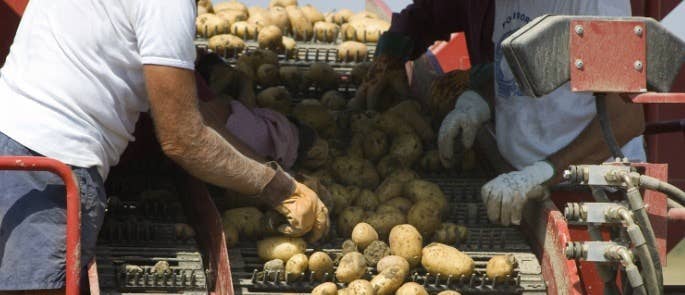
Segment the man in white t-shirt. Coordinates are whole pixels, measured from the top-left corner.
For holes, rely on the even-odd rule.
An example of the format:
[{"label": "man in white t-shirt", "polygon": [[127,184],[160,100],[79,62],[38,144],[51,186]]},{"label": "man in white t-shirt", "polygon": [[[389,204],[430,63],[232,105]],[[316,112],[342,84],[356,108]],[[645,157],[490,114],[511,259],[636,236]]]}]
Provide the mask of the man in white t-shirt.
[{"label": "man in white t-shirt", "polygon": [[[195,31],[196,2],[191,0],[32,0],[28,4],[0,76],[0,156],[34,155],[55,158],[71,166],[80,184],[82,207],[82,261],[84,266],[92,257],[98,231],[102,222],[105,200],[103,183],[111,166],[116,165],[132,136],[140,112],[151,111],[158,139],[165,154],[193,175],[205,181],[256,198],[284,215],[291,224],[280,227],[282,233],[293,236],[307,236],[312,241],[318,240],[328,229],[328,211],[314,192],[297,182],[272,163],[262,164],[244,156],[222,137],[225,131],[208,128],[199,112],[194,72],[195,48],[193,42]],[[30,290],[63,288],[65,275],[65,203],[64,187],[59,179],[45,172],[0,172],[0,290]]]},{"label": "man in white t-shirt", "polygon": [[[456,160],[455,149],[472,147],[479,127],[494,116],[498,150],[518,171],[502,174],[483,186],[481,193],[490,221],[507,225],[520,223],[522,208],[530,193],[540,192],[539,186],[558,182],[560,172],[571,164],[600,163],[612,156],[603,139],[596,113],[593,94],[575,93],[566,85],[541,98],[526,97],[522,94],[507,63],[502,54],[501,41],[535,18],[545,14],[623,16],[631,15],[629,0],[602,1],[598,0],[473,0],[463,1],[415,0],[399,14],[394,14],[391,29],[380,38],[377,48],[376,69],[384,70],[386,74],[404,70],[403,63],[408,59],[414,59],[412,88],[422,89],[434,79],[451,79],[450,75],[443,75],[436,57],[425,49],[436,40],[447,40],[451,32],[465,31],[472,64],[471,85],[474,90],[466,91],[457,98],[454,109],[442,120],[438,138],[440,156],[444,166],[452,166]],[[623,152],[630,160],[645,161],[642,133],[644,126],[644,117],[641,106],[627,103],[618,97],[609,95],[606,100],[611,123],[618,141],[623,147]],[[492,64],[494,75],[481,75],[487,64]],[[360,88],[375,87],[374,81],[382,81],[378,76]],[[494,86],[483,81],[494,78]],[[458,85],[461,83],[443,83],[447,85]]]}]

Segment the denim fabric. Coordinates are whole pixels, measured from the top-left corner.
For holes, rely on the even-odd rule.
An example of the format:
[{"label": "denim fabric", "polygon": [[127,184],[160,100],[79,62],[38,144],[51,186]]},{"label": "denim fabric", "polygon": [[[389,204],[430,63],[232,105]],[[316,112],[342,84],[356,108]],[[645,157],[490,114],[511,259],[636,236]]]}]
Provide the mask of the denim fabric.
[{"label": "denim fabric", "polygon": [[[63,287],[65,279],[66,197],[65,188],[61,179],[56,175],[49,172],[9,171],[0,171],[0,290],[18,290],[51,289]],[[78,181],[80,192],[82,216],[82,235],[81,239],[82,255],[82,268],[93,258],[98,233],[103,221],[106,198],[103,181],[95,167],[87,168],[72,167],[73,172]],[[0,132],[0,156],[40,156],[5,135]]]}]

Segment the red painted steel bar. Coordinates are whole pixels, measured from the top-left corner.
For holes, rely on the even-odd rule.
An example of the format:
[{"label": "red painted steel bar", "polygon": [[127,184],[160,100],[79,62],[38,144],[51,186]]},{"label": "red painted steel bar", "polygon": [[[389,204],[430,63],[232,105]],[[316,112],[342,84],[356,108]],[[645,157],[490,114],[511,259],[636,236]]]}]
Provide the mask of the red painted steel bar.
[{"label": "red painted steel bar", "polygon": [[685,93],[666,93],[649,92],[630,96],[631,100],[635,103],[672,103],[685,104]]},{"label": "red painted steel bar", "polygon": [[59,176],[63,181],[66,188],[67,207],[66,252],[66,295],[80,295],[81,255],[81,218],[79,188],[75,178],[70,167],[63,163],[57,160],[43,157],[11,156],[0,156],[0,170],[31,171],[46,171],[51,172]]}]

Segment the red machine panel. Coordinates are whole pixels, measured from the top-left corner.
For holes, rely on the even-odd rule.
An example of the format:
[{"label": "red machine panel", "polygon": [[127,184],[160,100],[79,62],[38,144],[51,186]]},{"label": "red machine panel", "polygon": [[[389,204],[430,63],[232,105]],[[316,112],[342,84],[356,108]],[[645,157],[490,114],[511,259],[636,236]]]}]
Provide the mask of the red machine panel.
[{"label": "red machine panel", "polygon": [[601,92],[646,92],[646,54],[645,35],[647,34],[644,23],[633,21],[595,21],[573,20],[570,26],[570,45],[569,49],[571,83],[572,91]]}]

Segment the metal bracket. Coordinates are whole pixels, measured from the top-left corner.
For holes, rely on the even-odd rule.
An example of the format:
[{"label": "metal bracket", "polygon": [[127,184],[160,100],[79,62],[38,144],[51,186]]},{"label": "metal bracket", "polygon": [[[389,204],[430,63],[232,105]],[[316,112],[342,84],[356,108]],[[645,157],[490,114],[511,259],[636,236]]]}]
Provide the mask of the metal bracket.
[{"label": "metal bracket", "polygon": [[564,170],[563,178],[573,183],[584,185],[605,186],[618,186],[623,187],[624,185],[622,179],[615,179],[607,176],[616,171],[624,171],[630,173],[632,167],[624,165],[617,165],[610,163],[611,164],[595,165],[584,165],[570,166],[568,170]]},{"label": "metal bracket", "polygon": [[621,245],[615,242],[595,241],[587,241],[585,242],[568,242],[566,248],[565,252],[567,259],[577,259],[592,262],[614,262],[615,260],[607,256],[607,253],[611,251],[617,247],[621,247]]},{"label": "metal bracket", "polygon": [[570,221],[574,221],[582,223],[619,223],[622,221],[617,218],[612,218],[607,216],[609,211],[614,210],[620,207],[626,207],[617,203],[568,203],[564,211],[565,217]]}]

